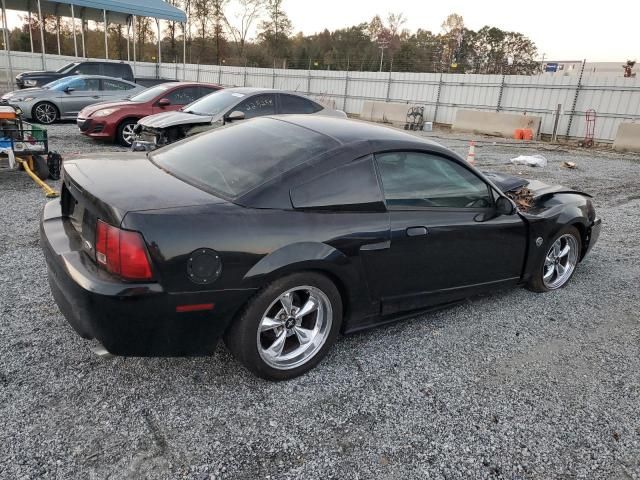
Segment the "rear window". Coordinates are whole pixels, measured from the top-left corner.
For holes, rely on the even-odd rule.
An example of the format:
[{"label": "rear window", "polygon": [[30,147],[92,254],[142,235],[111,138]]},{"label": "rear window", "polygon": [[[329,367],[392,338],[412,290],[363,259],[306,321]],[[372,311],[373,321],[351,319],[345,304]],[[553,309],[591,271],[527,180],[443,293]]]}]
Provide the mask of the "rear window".
[{"label": "rear window", "polygon": [[331,138],[292,124],[268,118],[258,118],[253,120],[204,133],[168,146],[151,153],[150,157],[157,165],[184,180],[226,197],[235,198],[320,154],[335,147],[338,143]]}]

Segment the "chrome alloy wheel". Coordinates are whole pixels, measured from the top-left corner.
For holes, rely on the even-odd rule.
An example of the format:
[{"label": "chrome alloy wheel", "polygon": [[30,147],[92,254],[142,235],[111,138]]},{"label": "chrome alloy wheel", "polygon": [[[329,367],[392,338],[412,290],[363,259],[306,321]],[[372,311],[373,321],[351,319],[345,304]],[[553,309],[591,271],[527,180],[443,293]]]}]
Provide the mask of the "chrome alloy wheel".
[{"label": "chrome alloy wheel", "polygon": [[57,112],[54,106],[49,103],[42,103],[37,105],[34,111],[34,115],[37,121],[43,124],[50,124],[55,121],[57,116]]},{"label": "chrome alloy wheel", "polygon": [[131,145],[135,139],[135,135],[134,130],[135,124],[130,123],[126,123],[122,128],[122,137],[125,143],[129,145]]},{"label": "chrome alloy wheel", "polygon": [[260,356],[265,363],[274,368],[282,370],[293,369],[307,362],[322,348],[330,333],[333,319],[333,313],[330,301],[325,293],[316,287],[308,286],[300,286],[288,290],[279,296],[267,309],[261,319],[257,333],[257,345]]},{"label": "chrome alloy wheel", "polygon": [[559,288],[565,284],[571,276],[574,270],[578,260],[578,246],[577,239],[572,234],[564,234],[556,240],[547,252],[543,268],[543,282],[546,288],[551,290]]}]

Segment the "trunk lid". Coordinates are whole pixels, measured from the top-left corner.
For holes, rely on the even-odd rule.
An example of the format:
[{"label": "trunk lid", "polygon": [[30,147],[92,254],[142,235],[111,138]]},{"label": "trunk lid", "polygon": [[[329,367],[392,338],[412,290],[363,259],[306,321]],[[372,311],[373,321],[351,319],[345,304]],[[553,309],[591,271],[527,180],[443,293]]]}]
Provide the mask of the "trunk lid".
[{"label": "trunk lid", "polygon": [[192,186],[162,170],[150,161],[144,153],[114,153],[112,154],[97,154],[75,159],[69,159],[64,162],[63,183],[61,191],[62,214],[68,218],[71,226],[81,237],[84,248],[92,257],[94,253],[96,221],[100,219],[114,226],[120,226],[125,215],[130,212],[207,205],[227,202]]}]

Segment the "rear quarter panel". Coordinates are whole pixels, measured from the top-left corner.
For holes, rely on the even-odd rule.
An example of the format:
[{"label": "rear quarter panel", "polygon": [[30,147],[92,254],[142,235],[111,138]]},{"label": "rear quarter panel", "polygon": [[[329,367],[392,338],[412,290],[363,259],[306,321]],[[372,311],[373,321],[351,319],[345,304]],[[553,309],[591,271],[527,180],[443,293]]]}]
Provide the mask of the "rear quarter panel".
[{"label": "rear quarter panel", "polygon": [[[149,249],[156,272],[164,288],[170,292],[200,291],[204,289],[226,290],[235,289],[256,289],[289,272],[312,269],[324,271],[333,278],[346,295],[349,306],[359,311],[366,310],[373,305],[360,257],[360,246],[387,240],[389,223],[388,213],[328,212],[300,212],[291,210],[255,209],[225,203],[214,205],[166,210],[128,213],[123,222],[123,227],[142,232]],[[209,248],[219,252],[222,262],[222,273],[218,280],[207,286],[194,284],[187,277],[187,264],[190,253],[200,248]]]}]

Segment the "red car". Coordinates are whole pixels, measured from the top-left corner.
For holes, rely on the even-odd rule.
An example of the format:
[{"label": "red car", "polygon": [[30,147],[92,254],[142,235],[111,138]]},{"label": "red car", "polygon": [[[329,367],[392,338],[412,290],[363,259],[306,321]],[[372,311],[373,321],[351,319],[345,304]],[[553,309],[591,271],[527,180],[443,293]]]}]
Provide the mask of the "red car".
[{"label": "red car", "polygon": [[223,88],[215,84],[184,82],[171,82],[158,85],[145,90],[126,100],[114,102],[106,102],[94,104],[86,107],[79,112],[77,119],[77,124],[83,134],[93,138],[115,141],[125,146],[130,146],[134,136],[133,128],[140,119],[146,116],[162,112],[178,110],[200,98]]}]

